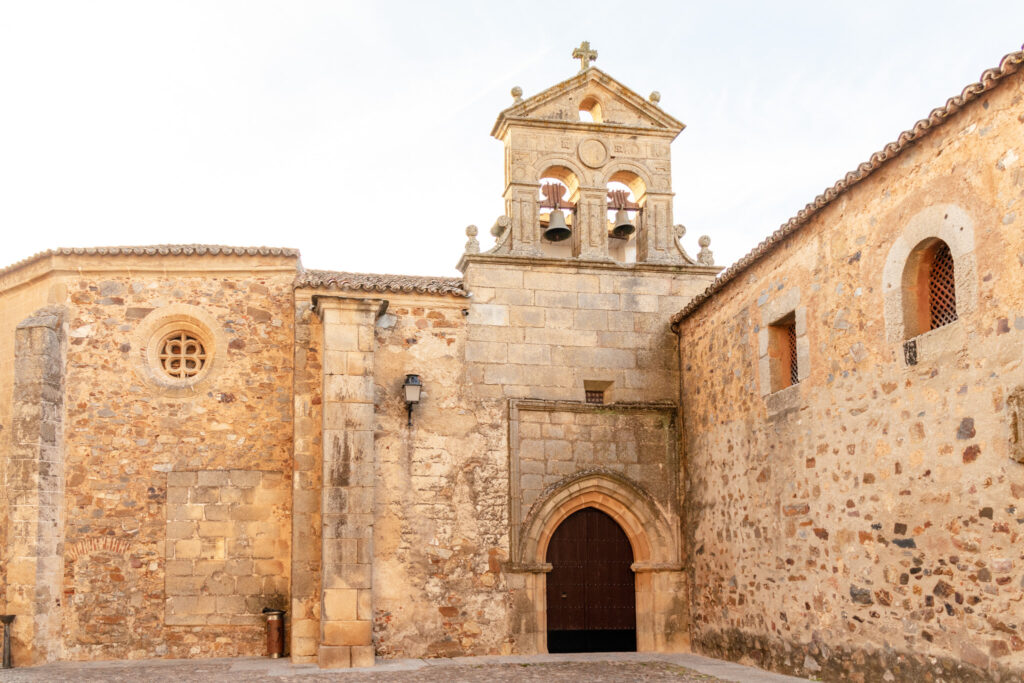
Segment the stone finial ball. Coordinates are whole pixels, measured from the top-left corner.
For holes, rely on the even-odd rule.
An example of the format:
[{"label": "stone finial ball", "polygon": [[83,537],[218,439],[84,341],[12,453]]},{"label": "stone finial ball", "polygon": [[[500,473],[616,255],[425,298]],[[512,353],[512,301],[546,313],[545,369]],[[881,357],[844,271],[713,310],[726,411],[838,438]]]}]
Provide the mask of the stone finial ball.
[{"label": "stone finial ball", "polygon": [[465,234],[469,237],[473,237],[477,236],[478,232],[478,228],[474,225],[468,225],[465,230]]},{"label": "stone finial ball", "polygon": [[660,102],[661,96],[660,92],[656,91],[652,91],[649,96],[649,99],[652,103],[657,104]]},{"label": "stone finial ball", "polygon": [[711,242],[710,236],[704,235],[699,237],[698,242],[699,246],[703,248],[707,248]]},{"label": "stone finial ball", "polygon": [[511,90],[511,94],[514,98],[518,99],[522,97],[523,91],[520,86],[514,86]]}]

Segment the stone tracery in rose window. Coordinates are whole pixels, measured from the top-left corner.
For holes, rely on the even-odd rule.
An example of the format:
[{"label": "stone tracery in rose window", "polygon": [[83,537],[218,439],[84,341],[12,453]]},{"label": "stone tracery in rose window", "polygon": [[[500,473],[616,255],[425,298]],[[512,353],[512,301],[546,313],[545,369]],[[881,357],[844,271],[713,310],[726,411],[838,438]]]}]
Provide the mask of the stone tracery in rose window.
[{"label": "stone tracery in rose window", "polygon": [[186,331],[178,330],[166,336],[162,342],[159,356],[161,367],[169,376],[179,379],[186,379],[197,375],[203,368],[206,362],[207,355],[202,341]]}]

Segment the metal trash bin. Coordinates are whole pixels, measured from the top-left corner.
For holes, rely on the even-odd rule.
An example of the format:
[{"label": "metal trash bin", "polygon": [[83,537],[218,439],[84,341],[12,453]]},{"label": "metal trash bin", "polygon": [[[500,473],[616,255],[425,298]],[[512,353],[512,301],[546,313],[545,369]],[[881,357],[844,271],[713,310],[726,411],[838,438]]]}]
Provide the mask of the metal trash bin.
[{"label": "metal trash bin", "polygon": [[286,611],[267,608],[262,609],[263,616],[267,618],[267,644],[268,656],[271,658],[280,658],[284,653],[284,622],[283,617]]},{"label": "metal trash bin", "polygon": [[12,668],[11,655],[11,636],[10,632],[12,623],[17,615],[0,615],[0,621],[3,625],[4,632],[3,637],[2,668],[7,669]]}]

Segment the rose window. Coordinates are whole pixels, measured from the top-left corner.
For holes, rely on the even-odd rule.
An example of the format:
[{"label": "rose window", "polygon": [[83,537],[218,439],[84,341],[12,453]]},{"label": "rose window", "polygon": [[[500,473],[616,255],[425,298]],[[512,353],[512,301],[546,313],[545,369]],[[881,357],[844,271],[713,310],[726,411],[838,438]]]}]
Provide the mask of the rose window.
[{"label": "rose window", "polygon": [[197,375],[203,368],[206,362],[207,355],[202,342],[190,333],[180,330],[167,335],[162,342],[159,355],[160,364],[164,371],[170,376],[177,379],[186,379]]}]

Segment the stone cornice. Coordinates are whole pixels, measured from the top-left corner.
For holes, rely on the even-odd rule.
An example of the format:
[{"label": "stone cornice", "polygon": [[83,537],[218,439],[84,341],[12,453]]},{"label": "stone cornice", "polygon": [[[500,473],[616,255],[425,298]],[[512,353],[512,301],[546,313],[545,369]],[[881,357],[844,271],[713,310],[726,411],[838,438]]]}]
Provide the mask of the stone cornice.
[{"label": "stone cornice", "polygon": [[678,131],[667,129],[645,127],[626,124],[608,123],[595,124],[590,122],[574,121],[551,120],[521,117],[506,117],[501,128],[501,136],[513,124],[525,128],[535,128],[549,130],[553,128],[574,131],[589,131],[599,135],[620,134],[625,136],[642,135],[646,137],[663,137],[671,141],[678,135]]},{"label": "stone cornice", "polygon": [[485,264],[507,266],[528,266],[544,268],[563,268],[576,270],[623,271],[634,273],[657,273],[715,275],[722,271],[720,266],[700,266],[685,264],[646,262],[623,263],[613,260],[587,260],[575,258],[554,258],[539,256],[524,256],[504,254],[463,254],[456,267],[464,274],[470,264]]},{"label": "stone cornice", "polygon": [[382,316],[386,311],[389,304],[387,300],[376,298],[368,298],[350,297],[334,294],[317,294],[312,297],[312,310],[322,321],[324,310],[352,310],[367,313],[373,313],[375,318]]},{"label": "stone cornice", "polygon": [[631,402],[618,402],[603,404],[586,403],[581,401],[551,400],[543,399],[518,398],[509,400],[510,410],[529,410],[547,412],[567,412],[586,413],[601,412],[610,413],[667,412],[675,412],[677,408],[676,403],[671,401]]},{"label": "stone cornice", "polygon": [[[502,139],[511,123],[549,128],[557,127],[606,133],[620,131],[625,133],[636,132],[649,136],[660,135],[673,139],[685,128],[684,124],[622,83],[594,66],[523,100],[500,112],[491,132],[492,137]],[[531,117],[527,113],[549,102],[558,98],[571,91],[584,88],[589,82],[594,82],[613,93],[619,100],[631,106],[650,120],[654,124],[648,128],[622,124],[560,121]]]},{"label": "stone cornice", "polygon": [[14,290],[46,278],[59,278],[73,276],[111,275],[119,273],[142,274],[171,274],[181,276],[244,273],[275,274],[295,273],[301,266],[298,251],[293,249],[226,247],[214,245],[156,245],[137,247],[77,248],[55,249],[42,252],[0,270],[0,293]]}]

